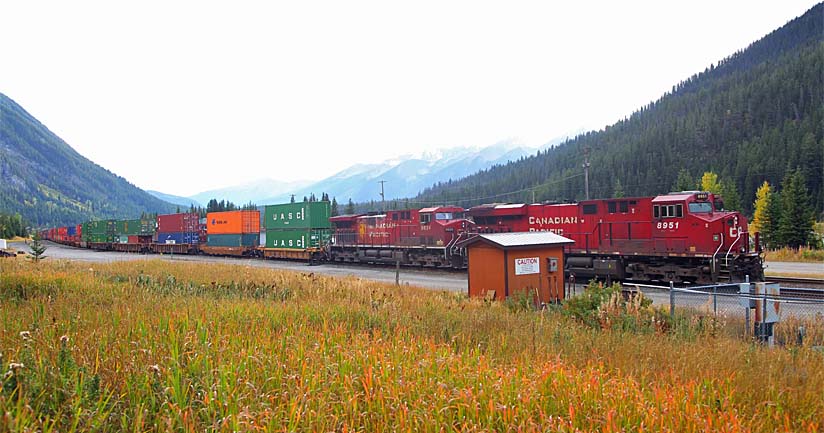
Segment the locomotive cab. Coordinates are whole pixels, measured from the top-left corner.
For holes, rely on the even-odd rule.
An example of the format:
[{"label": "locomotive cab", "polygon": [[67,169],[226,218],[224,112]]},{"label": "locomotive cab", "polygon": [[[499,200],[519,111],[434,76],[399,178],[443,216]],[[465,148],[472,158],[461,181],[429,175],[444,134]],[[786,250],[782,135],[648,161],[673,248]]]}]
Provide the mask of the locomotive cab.
[{"label": "locomotive cab", "polygon": [[453,206],[436,207],[424,208],[419,211],[420,219],[420,225],[422,244],[429,246],[444,246],[452,240],[458,237],[467,227],[465,216],[465,212],[464,208]]},{"label": "locomotive cab", "polygon": [[746,219],[737,212],[725,210],[721,197],[707,192],[689,191],[660,196],[653,199],[653,235],[656,251],[694,255],[706,254],[711,251],[714,257],[722,254],[726,256],[749,252]]}]

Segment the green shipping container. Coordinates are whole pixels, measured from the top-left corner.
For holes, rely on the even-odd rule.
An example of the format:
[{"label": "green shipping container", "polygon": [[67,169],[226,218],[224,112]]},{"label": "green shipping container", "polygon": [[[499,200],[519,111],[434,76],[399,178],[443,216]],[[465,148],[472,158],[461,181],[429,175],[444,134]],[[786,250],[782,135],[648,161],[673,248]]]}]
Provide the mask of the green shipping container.
[{"label": "green shipping container", "polygon": [[252,246],[259,246],[260,237],[259,233],[248,233],[246,234],[211,234],[207,236],[207,245],[215,247],[229,247]]},{"label": "green shipping container", "polygon": [[331,236],[331,229],[292,229],[288,230],[266,230],[266,248],[283,248],[300,250],[310,248],[319,248],[329,243]]},{"label": "green shipping container", "polygon": [[265,206],[263,226],[266,230],[279,229],[327,229],[331,227],[329,220],[331,213],[331,209],[330,202],[300,202]]},{"label": "green shipping container", "polygon": [[83,233],[96,234],[111,234],[115,233],[116,227],[116,222],[113,220],[100,220],[96,221],[90,221],[84,224]]},{"label": "green shipping container", "polygon": [[117,221],[115,233],[121,235],[146,236],[154,234],[156,227],[156,222],[152,219],[136,219],[132,220],[125,220]]},{"label": "green shipping container", "polygon": [[100,220],[98,221],[90,221],[82,224],[82,229],[81,240],[89,242],[111,242],[112,236],[114,234],[115,224],[115,220]]},{"label": "green shipping container", "polygon": [[116,243],[116,239],[113,235],[103,234],[89,234],[85,242],[102,243]]}]

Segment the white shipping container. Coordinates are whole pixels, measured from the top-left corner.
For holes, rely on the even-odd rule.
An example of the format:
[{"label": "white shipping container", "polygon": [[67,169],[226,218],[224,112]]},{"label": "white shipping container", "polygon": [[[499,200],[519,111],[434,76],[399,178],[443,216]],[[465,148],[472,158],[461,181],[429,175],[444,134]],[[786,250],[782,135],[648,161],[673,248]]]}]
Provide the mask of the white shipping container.
[{"label": "white shipping container", "polygon": [[4,239],[0,239],[0,249],[6,249],[8,248],[7,241]]}]

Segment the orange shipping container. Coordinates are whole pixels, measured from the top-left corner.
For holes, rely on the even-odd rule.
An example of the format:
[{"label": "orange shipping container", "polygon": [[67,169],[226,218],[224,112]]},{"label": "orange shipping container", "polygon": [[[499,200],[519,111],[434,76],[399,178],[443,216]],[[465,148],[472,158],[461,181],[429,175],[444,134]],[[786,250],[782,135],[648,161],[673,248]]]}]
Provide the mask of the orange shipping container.
[{"label": "orange shipping container", "polygon": [[243,211],[211,212],[207,214],[207,234],[235,234],[256,233],[260,233],[260,212],[257,210],[247,210]]}]

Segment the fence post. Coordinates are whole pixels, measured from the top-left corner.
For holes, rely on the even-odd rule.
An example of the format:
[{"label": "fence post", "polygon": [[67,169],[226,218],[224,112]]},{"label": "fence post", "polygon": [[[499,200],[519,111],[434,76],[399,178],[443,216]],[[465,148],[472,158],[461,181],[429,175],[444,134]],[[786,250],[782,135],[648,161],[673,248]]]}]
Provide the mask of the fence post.
[{"label": "fence post", "polygon": [[763,291],[763,299],[761,319],[761,337],[763,342],[771,346],[768,335],[766,318],[767,314],[767,298],[768,300],[766,285]]},{"label": "fence post", "polygon": [[674,285],[673,281],[670,281],[670,316],[674,323],[674,311],[675,307],[674,290]]},{"label": "fence post", "polygon": [[[748,301],[748,305],[745,309],[745,337],[749,336],[750,334],[749,330],[751,329],[750,326],[750,315],[749,298]],[[749,284],[749,275],[746,275],[745,280],[746,283]],[[748,290],[748,296],[750,296],[752,292],[752,291],[749,287]]]},{"label": "fence post", "polygon": [[713,306],[714,316],[718,317],[717,316],[717,290],[718,286],[714,284],[713,289]]}]

